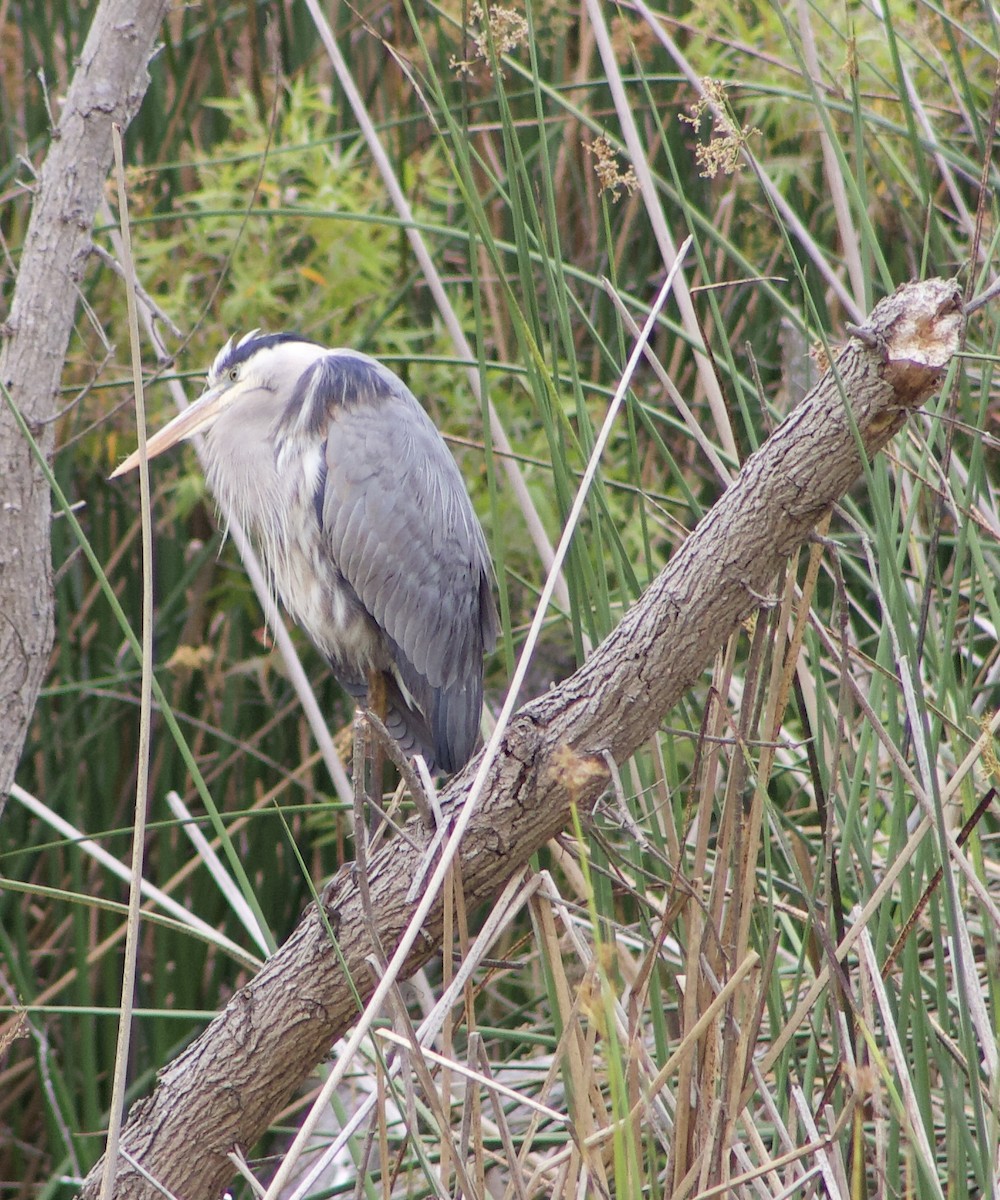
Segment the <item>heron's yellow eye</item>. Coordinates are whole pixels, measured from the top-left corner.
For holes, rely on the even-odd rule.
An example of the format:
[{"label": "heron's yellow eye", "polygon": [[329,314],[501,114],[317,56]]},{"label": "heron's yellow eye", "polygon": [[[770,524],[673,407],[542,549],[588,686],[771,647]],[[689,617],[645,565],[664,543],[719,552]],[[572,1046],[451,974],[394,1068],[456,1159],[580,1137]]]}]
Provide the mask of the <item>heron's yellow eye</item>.
[{"label": "heron's yellow eye", "polygon": [[228,373],[228,377],[231,382],[236,382],[239,378],[240,371],[238,367],[232,367]]}]

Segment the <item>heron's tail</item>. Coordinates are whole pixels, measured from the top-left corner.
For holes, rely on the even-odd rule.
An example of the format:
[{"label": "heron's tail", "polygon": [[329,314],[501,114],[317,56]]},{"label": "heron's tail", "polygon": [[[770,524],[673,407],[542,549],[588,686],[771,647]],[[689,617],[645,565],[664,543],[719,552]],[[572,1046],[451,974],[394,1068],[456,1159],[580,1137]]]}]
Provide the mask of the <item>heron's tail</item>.
[{"label": "heron's tail", "polygon": [[453,774],[467,763],[475,751],[479,738],[483,702],[481,678],[472,677],[445,688],[433,689],[428,699],[427,709],[438,768]]}]

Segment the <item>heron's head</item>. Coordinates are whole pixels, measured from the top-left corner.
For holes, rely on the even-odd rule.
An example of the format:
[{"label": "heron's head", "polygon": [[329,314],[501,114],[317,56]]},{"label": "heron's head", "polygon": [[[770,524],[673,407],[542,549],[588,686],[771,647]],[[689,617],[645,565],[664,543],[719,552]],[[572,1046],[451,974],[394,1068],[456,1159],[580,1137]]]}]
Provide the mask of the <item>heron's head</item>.
[{"label": "heron's head", "polygon": [[[266,395],[271,398],[277,411],[290,399],[303,372],[326,351],[318,344],[296,334],[264,334],[256,329],[237,341],[231,338],[217,355],[208,373],[206,388],[197,400],[146,441],[146,458],[152,459],[182,440],[207,431],[223,413],[254,396]],[[136,450],[118,466],[110,478],[116,478],[134,469],[140,461],[140,451]]]}]

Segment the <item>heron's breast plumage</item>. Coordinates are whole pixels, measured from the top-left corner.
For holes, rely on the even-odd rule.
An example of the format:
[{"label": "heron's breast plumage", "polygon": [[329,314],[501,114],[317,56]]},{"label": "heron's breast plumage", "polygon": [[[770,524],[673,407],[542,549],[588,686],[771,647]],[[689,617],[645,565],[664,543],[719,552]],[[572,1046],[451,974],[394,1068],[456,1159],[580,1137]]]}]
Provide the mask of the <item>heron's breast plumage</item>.
[{"label": "heron's breast plumage", "polygon": [[[313,501],[325,469],[321,446],[314,445],[293,456],[275,452],[273,445],[249,432],[247,407],[242,405],[238,421],[226,414],[206,436],[207,476],[210,490],[237,518],[258,549],[276,597],[348,683],[362,683],[371,670],[390,670],[393,661],[384,637],[332,559],[321,533],[320,516]],[[226,446],[225,471],[218,470],[217,445]],[[291,512],[298,518],[290,523],[284,517]],[[274,420],[273,406],[269,406],[267,419]]]}]

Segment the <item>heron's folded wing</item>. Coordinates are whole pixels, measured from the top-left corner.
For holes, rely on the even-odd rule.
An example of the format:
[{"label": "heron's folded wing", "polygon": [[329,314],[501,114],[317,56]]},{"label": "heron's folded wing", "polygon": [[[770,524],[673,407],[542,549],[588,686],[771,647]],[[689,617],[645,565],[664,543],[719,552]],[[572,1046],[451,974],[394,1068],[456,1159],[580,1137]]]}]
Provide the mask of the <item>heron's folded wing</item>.
[{"label": "heron's folded wing", "polygon": [[327,405],[326,473],[322,510],[323,530],[338,566],[362,602],[419,678],[435,689],[449,689],[481,674],[482,655],[495,641],[497,620],[490,587],[491,569],[483,536],[457,465],[426,413],[401,381],[375,361],[351,352],[333,352],[318,363],[311,389],[315,401]]}]

